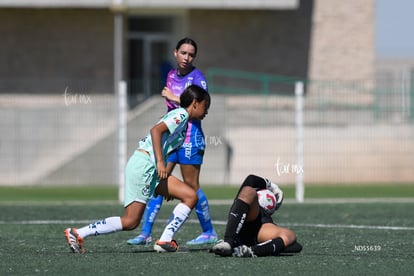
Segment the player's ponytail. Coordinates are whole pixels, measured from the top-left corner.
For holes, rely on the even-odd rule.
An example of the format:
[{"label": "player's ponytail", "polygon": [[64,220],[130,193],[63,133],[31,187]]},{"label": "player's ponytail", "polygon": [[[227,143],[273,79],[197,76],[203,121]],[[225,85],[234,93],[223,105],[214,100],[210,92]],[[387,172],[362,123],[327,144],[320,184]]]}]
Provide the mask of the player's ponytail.
[{"label": "player's ponytail", "polygon": [[184,91],[181,95],[180,98],[180,106],[184,108],[186,108],[190,106],[195,98],[196,102],[200,102],[204,100],[206,100],[206,107],[208,108],[210,105],[210,96],[208,92],[202,88],[196,85],[189,85]]}]

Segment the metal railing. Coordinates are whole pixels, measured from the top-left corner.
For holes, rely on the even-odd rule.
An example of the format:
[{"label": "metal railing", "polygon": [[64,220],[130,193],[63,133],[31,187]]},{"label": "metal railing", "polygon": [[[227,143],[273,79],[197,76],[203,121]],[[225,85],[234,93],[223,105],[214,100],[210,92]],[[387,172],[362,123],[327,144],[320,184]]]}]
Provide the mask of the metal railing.
[{"label": "metal railing", "polygon": [[[239,183],[246,173],[255,173],[269,177],[280,183],[294,183],[296,175],[292,168],[296,165],[295,148],[295,110],[294,83],[299,80],[305,83],[303,123],[304,183],[414,182],[414,132],[413,115],[414,98],[412,78],[395,81],[386,79],[345,81],[303,80],[293,77],[277,76],[216,68],[212,68],[206,71],[213,102],[208,115],[203,123],[207,147],[201,177],[202,182],[208,184]],[[117,185],[117,99],[113,93],[103,93],[99,91],[113,91],[113,85],[81,80],[54,80],[39,82],[21,79],[0,81],[0,185],[91,185],[96,184]],[[156,94],[149,98],[142,96],[142,100],[128,110],[127,138],[128,144],[127,156],[132,153],[138,140],[143,137],[165,111],[165,102]]]}]

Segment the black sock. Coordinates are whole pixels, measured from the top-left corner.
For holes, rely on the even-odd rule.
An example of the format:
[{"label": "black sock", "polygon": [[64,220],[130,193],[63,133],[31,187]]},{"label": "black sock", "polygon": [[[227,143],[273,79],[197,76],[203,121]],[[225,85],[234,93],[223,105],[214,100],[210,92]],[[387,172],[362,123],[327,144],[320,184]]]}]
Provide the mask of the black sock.
[{"label": "black sock", "polygon": [[286,247],[283,251],[283,253],[297,253],[301,252],[302,248],[302,245],[296,241],[295,242]]},{"label": "black sock", "polygon": [[277,239],[270,240],[260,244],[252,246],[251,248],[254,254],[259,257],[262,256],[270,256],[279,255],[284,249],[285,248],[283,240],[280,238],[275,238]]},{"label": "black sock", "polygon": [[228,219],[224,236],[224,241],[229,243],[234,247],[237,245],[238,235],[247,217],[247,213],[249,209],[249,205],[240,199],[236,199],[233,204],[228,215]]}]

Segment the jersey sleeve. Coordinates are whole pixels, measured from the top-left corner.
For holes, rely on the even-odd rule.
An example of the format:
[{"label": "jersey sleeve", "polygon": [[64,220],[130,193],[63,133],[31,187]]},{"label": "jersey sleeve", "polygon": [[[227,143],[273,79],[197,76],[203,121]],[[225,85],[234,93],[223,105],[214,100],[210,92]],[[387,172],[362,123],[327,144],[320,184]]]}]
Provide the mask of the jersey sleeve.
[{"label": "jersey sleeve", "polygon": [[174,69],[171,69],[167,74],[166,80],[165,82],[165,86],[171,89],[172,83],[171,84],[172,80],[172,76],[174,75]]},{"label": "jersey sleeve", "polygon": [[207,82],[205,77],[201,71],[197,70],[196,77],[194,79],[192,84],[194,84],[202,88],[207,91],[208,91],[208,87]]},{"label": "jersey sleeve", "polygon": [[188,113],[182,108],[179,108],[175,109],[166,114],[164,118],[162,120],[166,125],[170,133],[173,133],[176,129],[183,121],[187,121],[188,119]]}]

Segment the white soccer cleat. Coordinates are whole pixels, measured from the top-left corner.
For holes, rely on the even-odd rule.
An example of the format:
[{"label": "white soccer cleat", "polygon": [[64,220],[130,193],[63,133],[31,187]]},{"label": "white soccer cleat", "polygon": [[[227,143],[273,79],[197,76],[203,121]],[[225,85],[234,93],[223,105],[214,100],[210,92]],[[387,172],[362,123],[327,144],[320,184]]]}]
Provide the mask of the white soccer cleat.
[{"label": "white soccer cleat", "polygon": [[83,246],[83,239],[78,235],[77,230],[76,228],[68,228],[64,231],[67,242],[72,252],[75,253],[84,254],[85,252],[85,250]]},{"label": "white soccer cleat", "polygon": [[169,242],[163,242],[157,241],[154,246],[154,250],[159,253],[171,252],[175,252],[177,251],[179,247],[176,241],[174,240],[173,240]]}]

